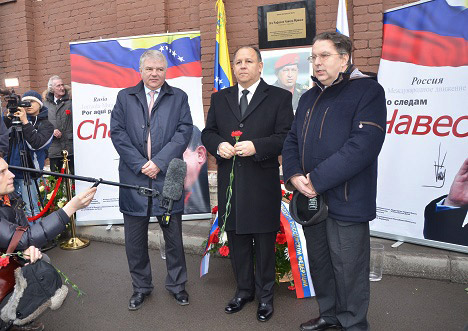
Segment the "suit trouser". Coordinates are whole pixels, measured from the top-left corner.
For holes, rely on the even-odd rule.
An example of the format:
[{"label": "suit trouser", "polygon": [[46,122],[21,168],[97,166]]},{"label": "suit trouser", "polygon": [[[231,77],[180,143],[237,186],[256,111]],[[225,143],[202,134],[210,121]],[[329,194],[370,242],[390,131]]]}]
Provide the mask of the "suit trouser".
[{"label": "suit trouser", "polygon": [[[262,303],[269,303],[273,301],[273,287],[275,283],[275,250],[276,232],[238,235],[233,231],[227,231],[232,266],[237,284],[236,297],[247,298],[252,297],[256,294],[258,301]],[[256,262],[254,272],[254,249]]]},{"label": "suit trouser", "polygon": [[[153,290],[151,268],[148,250],[148,233],[149,217],[145,216],[132,216],[124,214],[125,240],[126,253],[134,291],[148,294]],[[166,289],[172,293],[177,293],[185,289],[185,284],[187,280],[187,271],[183,244],[182,235],[182,214],[173,214],[167,228],[161,227],[165,241],[167,274],[165,284]],[[161,221],[160,216],[157,220]]]},{"label": "suit trouser", "polygon": [[370,245],[369,222],[345,222],[327,218],[324,222],[308,227],[304,227],[311,274],[320,312],[320,316],[330,323],[340,323],[345,330],[369,330],[367,315],[370,294],[369,271]]}]

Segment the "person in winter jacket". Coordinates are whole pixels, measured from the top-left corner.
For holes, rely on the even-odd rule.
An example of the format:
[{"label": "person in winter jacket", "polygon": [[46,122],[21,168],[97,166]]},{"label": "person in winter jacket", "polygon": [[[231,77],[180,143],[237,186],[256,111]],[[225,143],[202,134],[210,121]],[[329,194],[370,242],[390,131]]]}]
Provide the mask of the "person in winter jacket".
[{"label": "person in winter jacket", "polygon": [[55,75],[49,79],[47,91],[43,91],[44,104],[49,110],[48,115],[48,119],[52,124],[54,128],[52,144],[49,149],[49,153],[50,167],[51,171],[58,171],[62,168],[63,160],[62,150],[67,150],[68,154],[70,173],[74,173],[73,142],[72,102],[71,93],[71,89],[67,86],[64,85],[63,81],[60,77]]},{"label": "person in winter jacket", "polygon": [[[22,199],[14,193],[14,179],[15,175],[8,169],[8,164],[0,154],[0,251],[5,252],[18,226],[27,227],[20,240],[16,248],[17,251],[22,251],[25,258],[25,263],[34,263],[44,257],[39,249],[48,242],[64,231],[66,226],[70,220],[70,216],[80,209],[87,207],[93,198],[97,188],[91,188],[81,193],[74,197],[61,209],[41,219],[34,224],[29,225],[26,216],[21,207],[23,203]],[[12,306],[11,295],[7,295],[0,303],[0,330],[43,330],[43,323],[33,322],[24,326],[16,325],[9,329],[13,321],[7,318],[6,310]],[[27,282],[24,284],[16,284],[15,289],[19,286],[32,286],[34,280],[29,278],[25,275]],[[45,293],[32,293],[36,299]],[[14,319],[27,317],[17,313]],[[47,283],[49,279],[41,279],[41,282]],[[25,289],[24,295],[30,292]],[[19,304],[21,308],[21,298]]]},{"label": "person in winter jacket", "polygon": [[313,66],[315,87],[303,94],[299,102],[294,122],[284,144],[282,153],[285,184],[288,189],[295,189],[310,199],[321,194],[328,206],[328,218],[323,222],[303,228],[307,243],[309,265],[321,316],[301,324],[300,330],[325,330],[329,328],[341,328],[345,330],[369,330],[367,315],[370,293],[369,276],[370,241],[369,222],[376,217],[377,159],[385,138],[386,116],[386,104],[384,90],[374,79],[363,74],[351,64],[352,41],[348,37],[336,32],[324,32],[314,38],[310,60]]},{"label": "person in winter jacket", "polygon": [[[53,138],[53,125],[47,120],[48,116],[48,108],[43,106],[42,98],[40,94],[32,90],[23,94],[22,101],[29,101],[32,106],[26,108],[18,107],[18,111],[11,116],[4,116],[4,122],[8,128],[14,126],[13,118],[17,117],[20,121],[19,125],[24,139],[24,144],[16,133],[16,129],[11,130],[9,138],[9,148],[8,161],[10,165],[27,167],[42,170],[47,156],[47,150]],[[33,209],[35,215],[39,213],[37,185],[32,181],[26,183],[23,177],[23,172],[17,171],[13,171],[15,175],[15,189],[17,194],[21,195],[26,204],[26,214],[31,217]],[[27,164],[22,164],[20,155],[21,151],[25,151]],[[31,194],[30,199],[28,191]],[[31,174],[31,178],[35,176]],[[32,210],[30,205],[32,203]]]}]

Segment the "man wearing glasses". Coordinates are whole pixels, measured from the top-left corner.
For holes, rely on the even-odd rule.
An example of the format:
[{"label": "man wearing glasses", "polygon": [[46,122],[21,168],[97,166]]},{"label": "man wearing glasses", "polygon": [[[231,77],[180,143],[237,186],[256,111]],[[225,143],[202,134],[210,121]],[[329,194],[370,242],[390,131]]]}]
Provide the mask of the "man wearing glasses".
[{"label": "man wearing glasses", "polygon": [[322,222],[304,228],[307,245],[310,269],[321,316],[301,324],[300,330],[325,330],[331,328],[341,328],[345,330],[369,330],[367,314],[370,292],[369,277],[370,240],[368,223],[376,217],[377,160],[385,137],[386,107],[384,90],[375,80],[363,74],[351,64],[352,41],[347,37],[335,32],[326,32],[315,36],[312,47],[312,55],[309,59],[313,65],[315,86],[301,97],[292,127],[285,141],[283,149],[283,170],[287,189],[297,189],[309,199],[322,194],[328,206],[328,218]]}]

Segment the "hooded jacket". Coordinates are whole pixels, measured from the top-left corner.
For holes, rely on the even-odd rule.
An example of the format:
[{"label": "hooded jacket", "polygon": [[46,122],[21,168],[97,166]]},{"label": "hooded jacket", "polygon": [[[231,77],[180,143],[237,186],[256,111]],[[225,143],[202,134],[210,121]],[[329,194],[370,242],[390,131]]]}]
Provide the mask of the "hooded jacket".
[{"label": "hooded jacket", "polygon": [[[54,128],[48,120],[48,111],[47,107],[42,107],[38,115],[34,116],[27,115],[28,123],[24,125],[21,125],[25,143],[24,147],[15,135],[15,130],[11,130],[9,138],[9,164],[15,166],[22,166],[20,156],[19,148],[27,150],[28,163],[28,167],[42,170],[47,156],[47,150],[52,142]],[[9,129],[12,125],[12,118],[5,116],[3,120]],[[22,179],[24,173],[12,170],[16,178]]]},{"label": "hooded jacket", "polygon": [[283,169],[286,187],[292,190],[291,177],[298,175],[310,175],[311,182],[316,192],[323,195],[329,207],[329,217],[342,221],[365,222],[376,218],[377,158],[385,139],[386,115],[386,106],[384,90],[375,80],[351,66],[345,73],[340,73],[337,79],[328,87],[323,86],[316,78],[312,77],[316,85],[301,97],[293,124],[283,146]]}]

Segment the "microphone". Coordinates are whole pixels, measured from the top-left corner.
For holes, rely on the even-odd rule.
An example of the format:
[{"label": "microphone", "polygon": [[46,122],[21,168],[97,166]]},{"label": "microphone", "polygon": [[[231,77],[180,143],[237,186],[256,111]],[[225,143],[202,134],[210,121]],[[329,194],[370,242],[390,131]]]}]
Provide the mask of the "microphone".
[{"label": "microphone", "polygon": [[184,188],[184,182],[186,174],[187,168],[186,163],[180,159],[175,158],[170,161],[163,186],[162,199],[160,203],[160,207],[165,208],[166,212],[163,214],[162,219],[160,225],[164,227],[168,227],[171,217],[171,213],[173,206],[174,201],[177,201],[181,199]]}]

